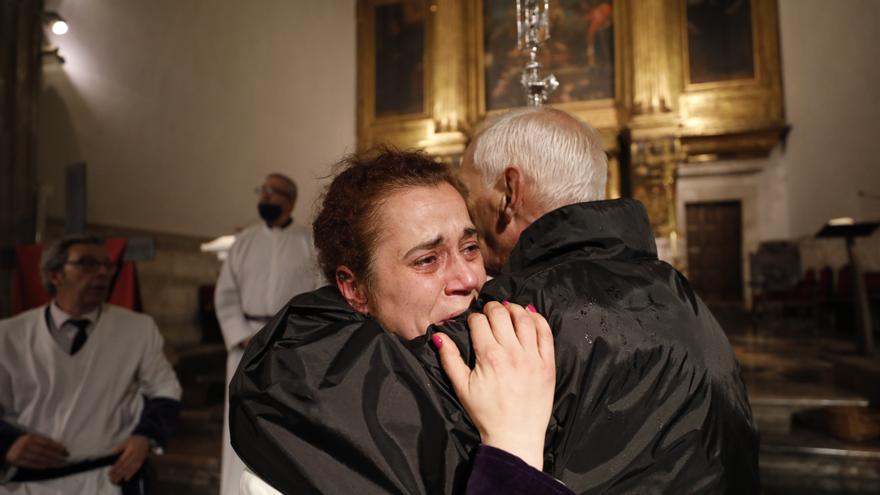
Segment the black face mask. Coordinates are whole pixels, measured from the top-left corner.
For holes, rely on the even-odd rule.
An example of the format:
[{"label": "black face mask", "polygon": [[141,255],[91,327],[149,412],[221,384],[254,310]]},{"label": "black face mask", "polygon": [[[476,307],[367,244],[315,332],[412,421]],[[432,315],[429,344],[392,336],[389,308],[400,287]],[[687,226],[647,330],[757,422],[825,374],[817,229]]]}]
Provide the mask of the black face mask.
[{"label": "black face mask", "polygon": [[259,214],[262,219],[268,223],[271,223],[277,220],[280,216],[282,212],[282,207],[278,205],[270,203],[259,203],[258,208]]}]

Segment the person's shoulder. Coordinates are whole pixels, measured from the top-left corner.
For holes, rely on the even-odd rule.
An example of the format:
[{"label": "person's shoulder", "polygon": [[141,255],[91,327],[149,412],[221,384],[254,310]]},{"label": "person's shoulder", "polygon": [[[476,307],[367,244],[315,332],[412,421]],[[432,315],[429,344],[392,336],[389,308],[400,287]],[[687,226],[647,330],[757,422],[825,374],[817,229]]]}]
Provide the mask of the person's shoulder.
[{"label": "person's shoulder", "polygon": [[293,308],[294,311],[314,313],[318,314],[327,313],[345,313],[354,316],[359,314],[353,309],[343,297],[336,286],[331,284],[327,284],[317,289],[301,293],[291,298],[286,305],[287,308]]},{"label": "person's shoulder", "polygon": [[29,323],[40,316],[45,309],[45,305],[40,306],[23,312],[14,316],[0,320],[0,338],[25,331],[29,327]]},{"label": "person's shoulder", "polygon": [[149,326],[155,324],[154,319],[149,315],[133,311],[129,309],[109,303],[105,303],[102,308],[102,316],[107,318],[114,322],[126,321],[126,327],[130,326],[137,327],[140,332],[141,326]]},{"label": "person's shoulder", "polygon": [[45,304],[41,306],[21,313],[12,317],[0,320],[0,350],[5,354],[9,352],[16,354],[29,352],[32,344],[32,338],[35,334],[33,330],[46,307]]},{"label": "person's shoulder", "polygon": [[230,254],[235,253],[240,253],[247,248],[258,235],[265,229],[265,225],[261,223],[254,223],[242,229],[234,234],[234,241],[229,250]]},{"label": "person's shoulder", "polygon": [[311,237],[313,231],[308,226],[296,224],[294,223],[287,227],[290,234],[294,236]]},{"label": "person's shoulder", "polygon": [[241,230],[235,234],[235,242],[237,243],[242,240],[250,238],[256,235],[264,229],[266,228],[264,223],[257,222],[249,225]]},{"label": "person's shoulder", "polygon": [[147,314],[136,312],[120,306],[104,303],[98,325],[106,325],[116,337],[131,345],[135,346],[154,341],[157,337],[161,339],[161,333],[158,328],[153,317]]}]

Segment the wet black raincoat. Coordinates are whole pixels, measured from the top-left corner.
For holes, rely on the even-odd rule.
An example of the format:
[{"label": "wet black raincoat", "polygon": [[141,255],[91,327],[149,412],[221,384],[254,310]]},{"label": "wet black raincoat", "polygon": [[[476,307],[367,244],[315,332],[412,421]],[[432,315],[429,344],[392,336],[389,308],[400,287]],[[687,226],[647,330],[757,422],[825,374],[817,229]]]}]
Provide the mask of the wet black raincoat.
[{"label": "wet black raincoat", "polygon": [[[758,441],[739,368],[724,332],[682,275],[657,257],[650,225],[641,203],[624,199],[571,205],[549,212],[524,231],[502,275],[486,284],[476,307],[488,300],[508,300],[525,305],[531,302],[547,318],[556,338],[557,381],[554,405],[545,445],[545,470],[579,493],[758,493],[759,485],[757,458]],[[232,445],[251,470],[285,493],[463,493],[479,437],[444,375],[428,335],[406,343],[382,330],[375,322],[354,312],[332,286],[294,298],[251,342],[232,381],[230,406]],[[438,328],[455,339],[466,360],[474,362],[466,326],[462,318]]]}]

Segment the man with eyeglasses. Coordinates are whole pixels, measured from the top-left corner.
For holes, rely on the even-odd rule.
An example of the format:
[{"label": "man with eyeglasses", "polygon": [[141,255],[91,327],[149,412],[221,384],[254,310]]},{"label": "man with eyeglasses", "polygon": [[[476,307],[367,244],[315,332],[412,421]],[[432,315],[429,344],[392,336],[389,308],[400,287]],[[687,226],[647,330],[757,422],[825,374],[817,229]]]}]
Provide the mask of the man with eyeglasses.
[{"label": "man with eyeglasses", "polygon": [[150,450],[161,452],[177,421],[182,388],[163,352],[163,340],[152,317],[105,303],[115,269],[102,240],[91,236],[75,235],[59,240],[42,254],[41,275],[52,300],[47,304],[0,322],[0,493],[54,494],[61,493],[117,494],[139,493],[141,469]]},{"label": "man with eyeglasses", "polygon": [[[314,289],[320,286],[313,241],[310,229],[293,223],[291,215],[296,201],[297,191],[295,183],[285,175],[274,173],[267,176],[263,184],[255,190],[259,199],[257,209],[262,221],[239,232],[220,273],[215,292],[215,308],[228,353],[227,362],[227,382],[232,376],[250,340],[291,297]],[[229,437],[227,393],[224,423],[223,459],[221,477],[221,495],[237,494],[244,465],[232,449]]]}]

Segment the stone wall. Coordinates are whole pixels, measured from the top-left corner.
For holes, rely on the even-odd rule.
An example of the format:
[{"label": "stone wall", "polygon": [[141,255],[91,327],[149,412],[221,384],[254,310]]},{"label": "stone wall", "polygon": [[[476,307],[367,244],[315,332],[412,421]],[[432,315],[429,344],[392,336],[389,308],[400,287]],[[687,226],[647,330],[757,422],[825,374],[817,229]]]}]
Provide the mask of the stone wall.
[{"label": "stone wall", "polygon": [[306,224],[332,164],[355,149],[356,102],[355,0],[294,1],[280,0],[240,1],[178,1],[47,0],[46,7],[57,10],[71,26],[63,37],[48,35],[60,48],[67,62],[44,73],[37,147],[37,180],[56,191],[48,200],[49,216],[64,215],[64,165],[81,161],[88,163],[89,204],[88,218],[101,224],[129,226],[146,230],[216,237],[252,223],[256,214],[254,189],[270,171],[285,173],[299,184],[299,198],[293,215],[299,224]]}]

